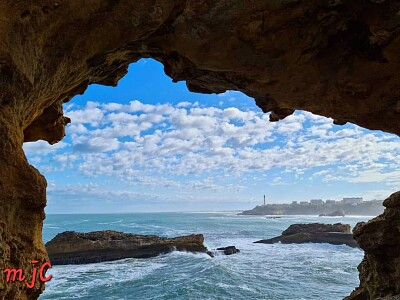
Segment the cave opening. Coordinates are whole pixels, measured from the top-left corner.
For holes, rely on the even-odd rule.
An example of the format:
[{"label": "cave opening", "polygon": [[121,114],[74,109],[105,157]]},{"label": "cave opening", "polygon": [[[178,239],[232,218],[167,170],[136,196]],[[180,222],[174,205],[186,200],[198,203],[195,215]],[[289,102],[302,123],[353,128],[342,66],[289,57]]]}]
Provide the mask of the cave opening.
[{"label": "cave opening", "polygon": [[[64,140],[52,146],[43,141],[23,144],[29,161],[48,179],[46,218],[44,225],[44,242],[62,230],[88,231],[94,229],[94,224],[100,230],[112,229],[131,232],[172,236],[182,233],[191,233],[199,229],[190,226],[190,219],[186,219],[173,230],[168,225],[168,219],[159,221],[157,212],[180,213],[197,211],[236,211],[248,209],[262,203],[262,194],[267,194],[268,203],[303,201],[316,198],[333,199],[349,196],[363,196],[366,200],[385,199],[398,185],[398,166],[396,162],[400,150],[396,145],[396,136],[370,131],[351,124],[340,126],[334,125],[331,119],[299,111],[277,123],[270,123],[268,114],[263,114],[251,98],[239,92],[231,91],[210,95],[190,93],[182,81],[171,85],[171,79],[165,75],[159,62],[151,59],[142,59],[129,67],[128,73],[115,88],[93,85],[81,96],[77,96],[64,105],[65,115],[72,118]],[[361,260],[362,252],[354,249],[314,247],[300,250],[301,268],[296,270],[289,266],[272,265],[267,261],[262,261],[278,275],[271,282],[272,286],[285,276],[283,270],[291,270],[293,279],[304,277],[304,286],[298,289],[293,285],[292,293],[307,289],[314,284],[316,288],[325,285],[326,290],[333,287],[324,278],[335,277],[335,295],[344,296],[358,284],[356,267]],[[49,283],[49,297],[59,288],[66,288],[73,281],[70,276],[62,277],[64,269],[58,268],[54,271],[64,279],[64,283]],[[322,278],[314,278],[302,270],[310,269],[316,255],[318,260],[315,267],[326,270]],[[79,293],[88,288],[84,278],[89,272],[99,271],[97,266],[80,271]],[[136,212],[147,213],[144,218],[126,216]],[[204,223],[210,221],[202,219],[199,227],[206,232],[210,230]],[[355,218],[349,221],[352,226],[366,218]],[[229,232],[229,223],[221,225],[225,235]],[[283,230],[289,220],[273,229]],[[260,256],[263,250],[261,246],[254,251]],[[254,282],[266,280],[261,275]],[[287,249],[285,255],[290,256],[294,253]],[[286,296],[277,290],[275,295]],[[91,293],[95,293],[95,287],[90,287]],[[210,219],[221,217],[211,214]],[[58,219],[62,214],[72,214]],[[284,261],[285,256],[275,257]],[[336,263],[344,258],[344,264]],[[262,225],[258,219],[255,226]],[[243,247],[250,246],[247,240]],[[238,271],[237,276],[246,276]],[[336,272],[342,272],[339,279]],[[132,269],[139,271],[135,264]],[[256,239],[250,234],[248,239]]]},{"label": "cave opening", "polygon": [[[43,140],[57,144],[64,136],[64,125],[70,120],[63,116],[62,103],[85,90],[89,83],[113,85],[125,74],[127,64],[151,56],[164,64],[166,74],[176,81],[185,80],[190,90],[205,93],[238,90],[254,98],[258,106],[274,120],[282,119],[296,110],[294,116],[284,119],[285,128],[270,135],[271,148],[265,148],[260,141],[237,136],[243,123],[243,111],[205,108],[231,120],[218,137],[231,135],[231,139],[219,145],[210,144],[202,151],[201,136],[196,142],[198,154],[178,153],[167,160],[162,152],[154,161],[162,166],[142,160],[146,172],[153,168],[170,181],[164,181],[152,174],[141,181],[147,190],[154,178],[168,187],[184,189],[186,180],[191,181],[186,190],[196,189],[197,194],[222,187],[224,193],[244,194],[246,202],[250,193],[248,183],[268,187],[267,200],[280,199],[289,192],[305,195],[304,190],[319,194],[334,187],[346,194],[386,195],[399,186],[398,138],[361,130],[345,123],[351,123],[370,129],[400,135],[400,30],[400,2],[395,0],[293,1],[252,1],[250,6],[241,1],[108,1],[3,1],[0,5],[0,88],[0,199],[2,208],[0,222],[0,269],[14,268],[33,273],[32,261],[45,262],[50,258],[42,241],[42,230],[48,185],[49,202],[45,231],[59,225],[49,222],[53,212],[69,212],[68,207],[60,202],[73,192],[79,195],[85,190],[96,197],[85,212],[104,207],[106,201],[94,192],[104,189],[108,201],[115,204],[115,193],[106,190],[111,187],[123,191],[114,181],[118,181],[118,165],[122,171],[132,159],[128,152],[120,152],[114,168],[113,154],[125,147],[136,147],[135,140],[124,141],[122,137],[112,137],[115,128],[108,126],[108,143],[104,143],[106,132],[103,127],[75,121],[76,141],[71,134],[61,143],[50,149],[42,143],[26,143],[27,160],[22,147],[25,141]],[[336,277],[304,278],[292,266],[307,270],[318,262],[326,249],[314,252],[307,251],[296,254],[314,254],[308,259],[295,255],[296,263],[288,263],[285,251],[275,252],[279,269],[270,268],[269,260],[247,260],[259,273],[240,265],[234,281],[214,286],[213,291],[226,291],[231,294],[218,297],[251,299],[257,292],[274,299],[301,298],[301,293],[311,290],[316,299],[327,299],[327,295],[343,296],[351,290],[340,282],[354,282],[345,276],[350,263],[330,256],[328,271],[332,269],[332,262],[342,261],[346,263]],[[347,299],[368,300],[400,295],[399,239],[400,191],[384,200],[385,212],[367,223],[358,223],[353,235],[366,253],[360,266],[360,287]],[[147,276],[156,270],[171,274],[168,263],[162,260],[146,269],[132,271],[132,264],[124,265],[120,283],[116,283],[117,290],[128,292],[127,287],[136,277],[139,291],[155,290],[156,285],[149,286]],[[7,283],[3,275],[0,279],[0,296],[6,299],[37,299],[44,289],[44,282],[29,290],[23,282]],[[156,290],[170,298],[190,291],[190,298],[205,298],[197,294],[199,282],[220,283],[221,278],[234,279],[225,271],[236,266],[221,265],[217,277],[208,276],[190,284],[175,285],[175,290]],[[184,161],[196,172],[200,166],[205,173],[222,164],[229,174],[214,185],[200,178],[181,178],[179,164]],[[229,238],[232,231],[241,232],[248,238],[251,232],[231,223],[226,231],[220,232],[225,219],[214,215],[203,222],[218,222],[209,233]],[[84,296],[104,297],[92,286],[105,282],[92,275],[103,273],[101,268],[85,273],[86,286],[79,288]],[[331,127],[298,110],[333,118],[335,123],[350,127]],[[99,108],[95,98],[80,107],[65,107],[74,114]],[[82,178],[90,166],[98,166],[85,175],[108,174],[110,181],[87,184],[98,179]],[[254,131],[271,132],[266,119],[254,113],[260,121],[265,128],[254,126]],[[120,226],[120,219],[95,222],[100,226]],[[263,256],[265,249],[251,252],[247,246],[240,257],[249,258],[252,253]],[[196,113],[188,106],[180,108],[187,121]],[[193,214],[180,230],[199,222],[189,222],[206,215]],[[211,274],[200,265],[193,280]],[[277,280],[266,283],[263,276],[271,269]],[[67,176],[71,186],[61,187],[56,183]],[[297,188],[284,184],[286,178],[290,183],[306,180]],[[280,281],[288,274],[301,276],[288,282]],[[280,287],[292,295],[274,293],[273,287]],[[139,114],[128,110],[126,118],[140,118]],[[239,186],[233,178],[241,178],[241,191],[230,191]],[[138,187],[133,185],[125,188],[124,196],[129,198],[129,190]],[[246,282],[247,274],[262,280]],[[83,228],[89,229],[87,218],[81,218]],[[104,151],[101,155],[88,152],[90,148]],[[165,222],[149,230],[168,228]],[[60,223],[70,226],[73,215]],[[214,207],[223,202],[208,198]],[[70,289],[60,283],[59,293]],[[259,193],[253,202],[263,204]],[[137,224],[133,221],[126,225],[134,229]],[[48,184],[38,170],[49,177]],[[35,146],[44,154],[35,155]],[[216,126],[225,122],[214,118]],[[137,168],[127,175],[137,176]],[[159,215],[152,217],[155,223],[161,219]],[[182,272],[188,264],[175,268]],[[199,199],[206,204],[206,194]],[[229,206],[239,202],[229,199]],[[272,246],[267,253],[268,259],[273,251]],[[316,268],[326,271],[326,264]],[[189,201],[178,206],[187,208]],[[161,139],[165,136],[160,128],[159,134]],[[117,111],[106,113],[115,117]],[[304,167],[292,168],[293,163]],[[242,262],[237,256],[232,261]],[[89,112],[86,118],[95,117]],[[188,256],[179,257],[185,262]],[[207,157],[197,163],[202,155]],[[80,200],[80,210],[85,211]],[[64,278],[67,283],[74,278]]]}]

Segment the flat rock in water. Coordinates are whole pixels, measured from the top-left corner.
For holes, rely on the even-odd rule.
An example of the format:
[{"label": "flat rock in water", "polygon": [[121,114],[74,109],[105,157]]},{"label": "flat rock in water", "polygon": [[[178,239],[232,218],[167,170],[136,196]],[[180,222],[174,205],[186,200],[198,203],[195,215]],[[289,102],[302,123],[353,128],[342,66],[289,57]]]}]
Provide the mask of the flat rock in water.
[{"label": "flat rock in water", "polygon": [[282,235],[290,235],[298,233],[315,233],[328,232],[332,232],[351,233],[351,229],[350,225],[346,224],[339,223],[331,224],[311,223],[309,224],[294,224],[290,225],[287,229],[282,232]]},{"label": "flat rock in water", "polygon": [[271,244],[280,242],[284,244],[288,244],[293,243],[297,244],[304,243],[328,243],[338,245],[344,244],[353,247],[359,247],[357,243],[354,239],[352,233],[350,233],[350,225],[338,223],[336,224],[324,224],[315,223],[311,224],[294,224],[284,231],[283,231],[281,236],[257,241],[254,243],[260,243]]},{"label": "flat rock in water", "polygon": [[191,235],[173,238],[164,238],[153,235],[139,235],[114,231],[100,231],[84,233],[68,231],[59,234],[45,245],[52,265],[81,264],[109,261],[127,258],[148,258],[175,251],[185,251],[197,253],[206,253],[207,249],[204,245],[204,238],[202,234]]}]

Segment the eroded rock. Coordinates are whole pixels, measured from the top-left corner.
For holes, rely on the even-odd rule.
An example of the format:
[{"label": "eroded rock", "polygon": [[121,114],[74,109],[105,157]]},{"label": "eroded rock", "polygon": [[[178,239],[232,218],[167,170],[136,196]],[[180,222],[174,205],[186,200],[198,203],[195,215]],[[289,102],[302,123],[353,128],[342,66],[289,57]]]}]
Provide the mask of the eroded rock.
[{"label": "eroded rock", "polygon": [[286,236],[299,233],[313,233],[332,232],[347,233],[351,233],[351,229],[350,225],[346,224],[338,223],[332,224],[310,223],[308,224],[294,224],[290,225],[287,229],[282,232],[282,235]]},{"label": "eroded rock", "polygon": [[69,231],[60,233],[45,245],[52,265],[80,264],[93,263],[129,258],[148,258],[175,251],[185,251],[197,253],[207,253],[207,248],[203,245],[204,239],[202,234],[184,236],[173,238],[164,238],[153,235],[139,235],[108,230],[84,233]]},{"label": "eroded rock", "polygon": [[257,241],[255,243],[273,244],[279,242],[283,244],[317,243],[328,243],[336,245],[347,245],[351,247],[359,247],[353,236],[350,232],[350,225],[338,223],[334,224],[325,224],[313,223],[311,224],[292,224],[284,231],[283,231],[281,236]]},{"label": "eroded rock", "polygon": [[354,237],[365,253],[364,258],[358,267],[359,272],[360,286],[345,300],[360,300],[379,299],[396,295],[400,295],[400,191],[393,194],[382,203],[386,208],[383,214],[366,222],[358,223],[353,230]]},{"label": "eroded rock", "polygon": [[[92,1],[72,1],[23,0],[0,2],[0,137],[0,221],[4,224],[1,247],[3,253],[15,253],[0,257],[0,267],[24,267],[29,271],[31,259],[46,260],[46,254],[41,238],[42,225],[46,202],[44,178],[28,164],[22,150],[22,142],[42,139],[54,144],[64,136],[64,126],[69,120],[60,115],[61,104],[84,91],[89,84],[115,85],[126,72],[128,64],[144,57],[151,57],[163,63],[167,74],[175,81],[185,80],[190,91],[206,93],[220,93],[229,89],[241,91],[254,98],[258,106],[265,112],[271,112],[271,121],[277,121],[300,109],[333,118],[336,124],[354,123],[367,128],[400,134],[399,88],[400,78],[400,2],[396,0],[376,1],[347,0],[337,1],[306,0],[302,1],[252,1],[244,5],[243,1],[208,0],[192,1],[187,0],[117,1],[102,0]],[[26,289],[23,283],[7,284],[0,278],[0,296],[6,299],[35,299],[45,287],[40,282],[32,289]],[[17,254],[9,249],[19,248]]]}]

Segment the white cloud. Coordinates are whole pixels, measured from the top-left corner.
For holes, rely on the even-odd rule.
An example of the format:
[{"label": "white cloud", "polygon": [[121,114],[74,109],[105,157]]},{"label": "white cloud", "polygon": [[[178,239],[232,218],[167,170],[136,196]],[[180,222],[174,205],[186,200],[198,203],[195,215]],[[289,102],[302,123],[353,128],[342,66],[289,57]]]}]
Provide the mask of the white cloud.
[{"label": "white cloud", "polygon": [[351,182],[360,182],[364,183],[369,182],[377,182],[388,181],[394,183],[396,183],[400,188],[400,170],[391,172],[380,172],[376,170],[363,170],[363,171],[359,173],[356,177],[350,179]]},{"label": "white cloud", "polygon": [[74,145],[74,149],[79,152],[105,152],[112,151],[118,149],[119,145],[119,143],[118,139],[114,138],[93,137],[86,140],[85,140],[81,143],[77,143]]},{"label": "white cloud", "polygon": [[23,144],[23,148],[25,152],[26,155],[41,155],[43,156],[48,154],[53,153],[61,149],[65,148],[68,144],[62,141],[53,145],[51,145],[44,141],[39,141],[35,142],[31,142],[25,143]]},{"label": "white cloud", "polygon": [[101,122],[104,118],[104,114],[102,110],[97,107],[93,107],[93,104],[89,105],[84,110],[73,110],[67,111],[64,113],[70,117],[73,124],[89,124],[93,126],[98,126],[100,121]]},{"label": "white cloud", "polygon": [[[43,142],[23,146],[29,155],[56,153],[52,161],[62,169],[77,169],[86,176],[110,176],[137,184],[151,186],[159,184],[173,188],[182,188],[183,179],[167,179],[176,176],[209,176],[216,172],[222,172],[231,176],[241,176],[247,173],[264,172],[274,169],[280,168],[300,181],[306,172],[315,168],[325,168],[314,173],[312,177],[326,182],[343,181],[355,183],[383,182],[389,186],[393,186],[399,183],[399,171],[400,144],[397,137],[377,132],[366,131],[355,126],[338,127],[332,124],[332,120],[304,112],[298,112],[277,123],[270,123],[267,115],[257,111],[244,111],[234,108],[203,107],[199,104],[193,104],[182,102],[174,106],[170,104],[145,104],[136,100],[126,104],[110,103],[106,104],[90,103],[83,109],[70,110],[68,114],[74,116],[77,121],[68,126],[72,148],[67,148],[67,143],[62,142],[51,147]],[[206,187],[210,190],[221,190],[220,186],[227,189],[227,183],[219,184],[198,179],[192,179],[186,183],[193,188]],[[273,185],[285,184],[285,174],[268,182]],[[38,164],[45,164],[45,160],[35,159]],[[387,170],[387,166],[392,166],[394,170]],[[226,92],[224,96],[230,96],[230,92]]]}]

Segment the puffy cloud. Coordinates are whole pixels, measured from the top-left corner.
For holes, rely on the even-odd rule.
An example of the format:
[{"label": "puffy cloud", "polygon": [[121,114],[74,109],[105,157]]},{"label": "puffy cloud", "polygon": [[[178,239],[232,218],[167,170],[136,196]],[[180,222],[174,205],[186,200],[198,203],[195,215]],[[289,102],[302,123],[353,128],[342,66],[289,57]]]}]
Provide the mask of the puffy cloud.
[{"label": "puffy cloud", "polygon": [[104,115],[103,111],[99,108],[98,107],[94,107],[93,104],[88,104],[88,105],[85,109],[79,110],[71,110],[66,112],[66,116],[67,114],[71,119],[74,124],[89,124],[93,126],[98,126],[100,122],[104,119]]},{"label": "puffy cloud", "polygon": [[[245,111],[234,108],[205,107],[187,102],[181,102],[174,106],[170,104],[145,104],[135,99],[128,104],[109,103],[103,104],[91,102],[83,109],[71,106],[67,114],[74,117],[72,125],[68,126],[68,143],[62,142],[51,147],[43,142],[25,145],[24,148],[31,157],[35,154],[55,154],[52,159],[53,164],[58,164],[61,169],[76,169],[86,176],[112,176],[132,184],[152,186],[161,185],[175,189],[187,187],[217,191],[228,189],[230,182],[219,183],[193,178],[193,176],[204,176],[215,179],[216,173],[224,173],[234,177],[256,172],[263,173],[282,168],[286,173],[273,179],[265,179],[269,185],[282,185],[286,183],[285,174],[292,174],[295,179],[301,179],[306,172],[312,171],[308,178],[321,180],[326,182],[343,181],[355,183],[383,182],[389,186],[393,186],[399,183],[399,170],[400,144],[397,137],[382,133],[369,131],[350,125],[343,127],[333,126],[332,120],[305,112],[298,112],[277,123],[270,123],[267,115],[257,111]],[[46,161],[36,157],[35,162],[44,167]],[[228,97],[233,96],[230,91],[220,97]],[[316,167],[325,169],[315,171]],[[392,166],[392,170],[388,170],[388,166]]]},{"label": "puffy cloud", "polygon": [[390,183],[395,184],[400,187],[400,170],[389,172],[381,172],[378,170],[362,170],[358,175],[353,178],[350,179],[351,182],[361,182],[365,183],[372,182],[378,182],[387,181]]},{"label": "puffy cloud", "polygon": [[35,142],[32,142],[24,143],[23,148],[26,154],[27,155],[31,156],[36,155],[42,155],[42,156],[50,154],[56,152],[61,149],[65,148],[68,144],[62,141],[56,144],[52,145],[51,145],[44,141],[39,141]]},{"label": "puffy cloud", "polygon": [[119,143],[118,139],[114,138],[92,137],[87,139],[82,139],[82,143],[76,143],[74,146],[74,150],[78,152],[106,152],[115,150],[119,147]]}]

